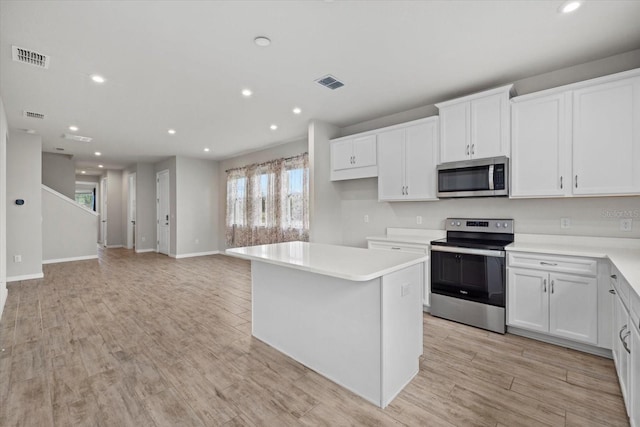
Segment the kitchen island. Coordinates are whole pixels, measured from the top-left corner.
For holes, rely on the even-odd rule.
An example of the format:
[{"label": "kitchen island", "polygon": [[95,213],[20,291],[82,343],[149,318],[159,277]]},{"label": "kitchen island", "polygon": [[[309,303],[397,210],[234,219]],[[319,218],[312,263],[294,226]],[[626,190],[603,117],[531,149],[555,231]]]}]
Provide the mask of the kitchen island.
[{"label": "kitchen island", "polygon": [[253,336],[378,406],[385,408],[419,371],[419,357],[422,353],[422,277],[426,255],[378,251],[358,248],[302,242],[289,242],[225,250],[227,255],[251,260],[252,288],[252,332]]}]

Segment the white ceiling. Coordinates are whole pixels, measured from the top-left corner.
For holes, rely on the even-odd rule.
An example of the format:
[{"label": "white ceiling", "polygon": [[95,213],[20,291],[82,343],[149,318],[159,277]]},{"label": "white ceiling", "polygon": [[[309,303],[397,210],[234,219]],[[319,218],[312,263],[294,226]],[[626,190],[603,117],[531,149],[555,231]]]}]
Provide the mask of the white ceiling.
[{"label": "white ceiling", "polygon": [[[160,1],[0,1],[0,6],[0,90],[11,129],[35,129],[43,138],[43,151],[52,152],[59,146],[73,156],[79,167],[122,167],[136,161],[154,161],[173,155],[218,159],[271,145],[306,137],[308,122],[315,118],[341,127],[561,68],[640,48],[640,1],[588,1],[572,15],[558,14],[561,1]],[[12,44],[52,56],[50,68],[45,70],[11,61]],[[60,139],[70,124],[79,126],[78,134],[95,138],[90,144]],[[331,73],[347,85],[332,92],[313,81]],[[26,109],[46,114],[46,120],[27,119],[20,114]],[[273,40],[269,47],[257,47],[252,40],[262,34]],[[96,72],[108,80],[99,86],[88,78]],[[249,87],[255,94],[247,100],[239,92]],[[298,117],[290,111],[297,105],[304,111]],[[280,126],[275,132],[268,128],[273,122]],[[173,137],[166,132],[170,127],[178,131]],[[93,156],[94,150],[104,153],[100,159]]]}]

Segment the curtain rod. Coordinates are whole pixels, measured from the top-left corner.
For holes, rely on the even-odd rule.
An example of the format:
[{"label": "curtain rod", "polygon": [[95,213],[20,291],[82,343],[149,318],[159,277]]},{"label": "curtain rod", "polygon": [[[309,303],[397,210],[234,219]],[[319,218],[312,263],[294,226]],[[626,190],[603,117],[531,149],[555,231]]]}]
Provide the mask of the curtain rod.
[{"label": "curtain rod", "polygon": [[294,159],[301,156],[308,155],[308,152],[303,152],[303,153],[296,155],[284,158],[276,159],[260,163],[255,163],[239,167],[231,168],[226,170],[225,172],[228,173],[232,171],[244,169],[251,167],[257,167],[266,165],[274,162],[279,160],[280,161],[285,161]]}]

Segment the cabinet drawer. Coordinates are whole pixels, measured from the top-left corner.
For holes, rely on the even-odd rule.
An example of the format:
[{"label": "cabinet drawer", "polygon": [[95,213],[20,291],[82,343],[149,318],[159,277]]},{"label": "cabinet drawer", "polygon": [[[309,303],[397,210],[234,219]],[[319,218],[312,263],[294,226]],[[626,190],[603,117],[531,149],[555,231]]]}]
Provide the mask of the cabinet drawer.
[{"label": "cabinet drawer", "polygon": [[551,272],[558,272],[591,276],[595,277],[597,274],[597,260],[585,258],[537,254],[516,252],[509,252],[508,257],[508,266],[543,270]]},{"label": "cabinet drawer", "polygon": [[368,249],[389,250],[393,250],[397,251],[414,253],[423,254],[429,254],[429,248],[425,245],[415,245],[406,243],[392,242],[376,242],[368,241]]}]

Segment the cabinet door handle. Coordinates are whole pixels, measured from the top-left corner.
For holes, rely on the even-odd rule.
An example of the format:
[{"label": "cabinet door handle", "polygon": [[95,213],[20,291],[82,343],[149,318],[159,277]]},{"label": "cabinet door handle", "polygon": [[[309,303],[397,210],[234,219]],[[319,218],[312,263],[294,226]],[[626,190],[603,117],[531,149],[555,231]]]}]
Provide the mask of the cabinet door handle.
[{"label": "cabinet door handle", "polygon": [[628,327],[628,326],[626,323],[621,329],[619,332],[619,339],[623,342],[624,342],[623,333]]},{"label": "cabinet door handle", "polygon": [[470,147],[468,144],[466,147],[466,155],[469,155],[470,153]]},{"label": "cabinet door handle", "polygon": [[553,263],[545,262],[541,261],[540,264],[540,265],[553,266],[557,266],[557,263]]},{"label": "cabinet door handle", "polygon": [[543,282],[543,293],[546,293],[547,291],[547,279],[544,279]]},{"label": "cabinet door handle", "polygon": [[554,280],[551,280],[551,292],[553,295],[554,291]]},{"label": "cabinet door handle", "polygon": [[610,294],[615,295],[616,293],[617,292],[613,289],[610,289],[609,292]]},{"label": "cabinet door handle", "polygon": [[578,175],[575,175],[575,188],[578,188]]},{"label": "cabinet door handle", "polygon": [[611,276],[610,274],[610,278],[616,280],[617,280],[617,276],[616,274],[612,274]]},{"label": "cabinet door handle", "polygon": [[471,155],[474,155],[475,153],[475,144],[472,144],[471,147]]},{"label": "cabinet door handle", "polygon": [[625,350],[630,354],[631,352],[626,341],[626,338],[628,338],[631,332],[632,331],[627,331],[627,332],[623,337],[622,333],[626,328],[627,330],[627,325],[624,325],[619,334],[619,337],[622,343]]},{"label": "cabinet door handle", "polygon": [[408,186],[406,186],[405,189],[405,194],[408,195],[409,194],[408,190]]},{"label": "cabinet door handle", "polygon": [[563,189],[563,178],[564,177],[560,176],[560,189]]},{"label": "cabinet door handle", "polygon": [[391,247],[392,250],[401,250],[401,248],[399,247]]}]

